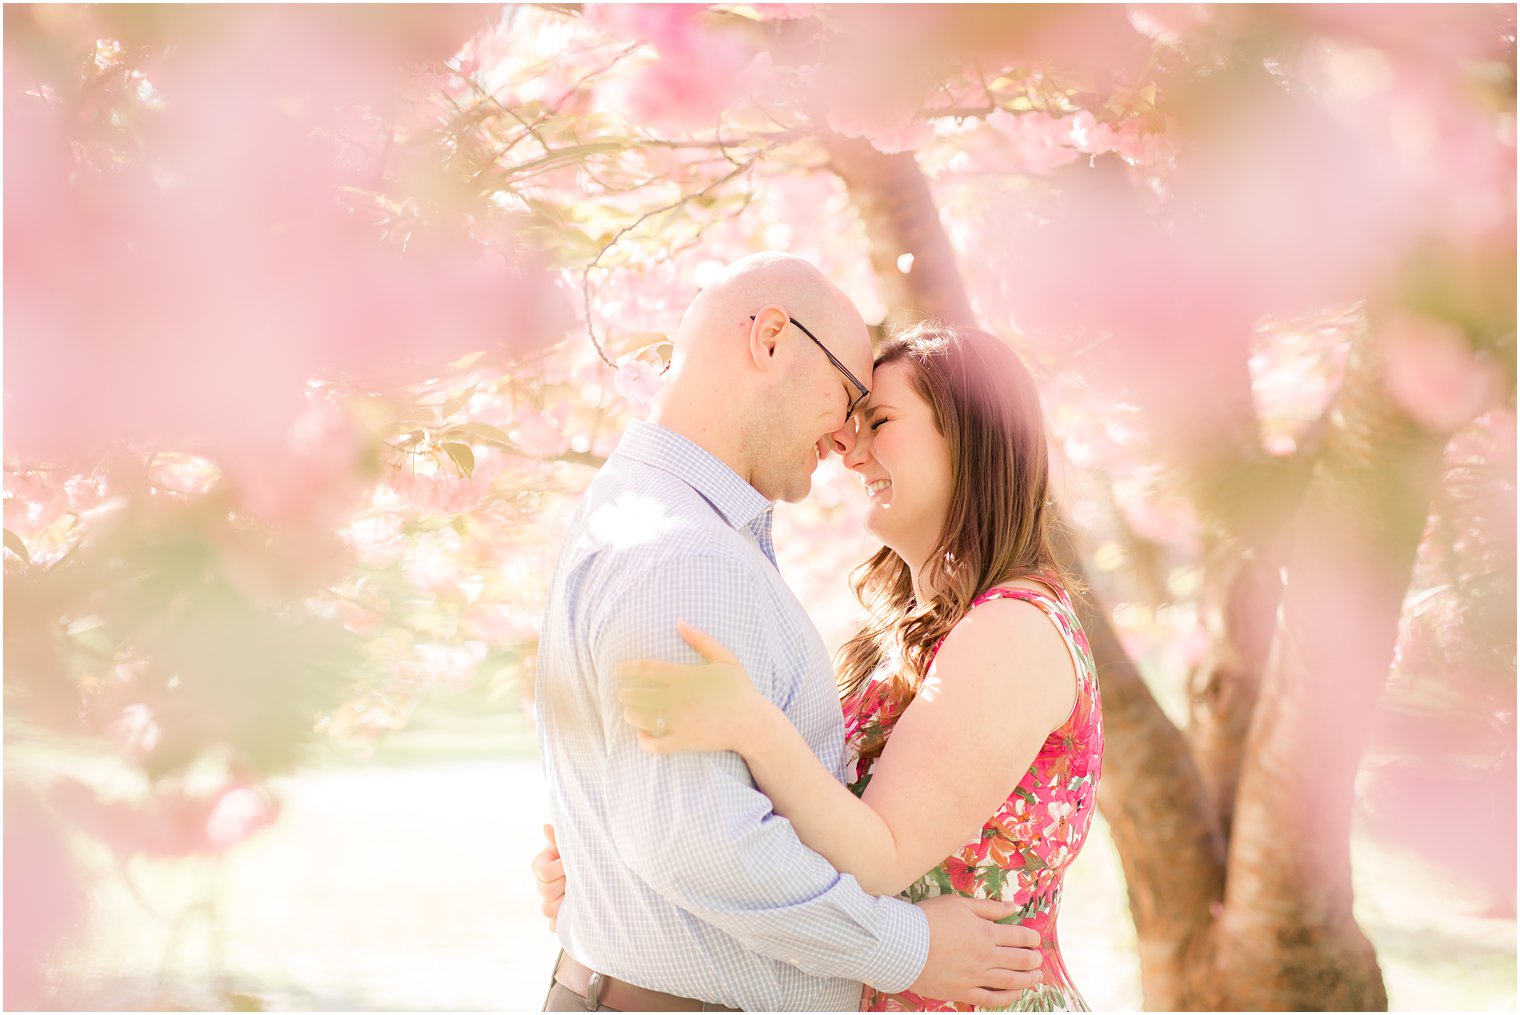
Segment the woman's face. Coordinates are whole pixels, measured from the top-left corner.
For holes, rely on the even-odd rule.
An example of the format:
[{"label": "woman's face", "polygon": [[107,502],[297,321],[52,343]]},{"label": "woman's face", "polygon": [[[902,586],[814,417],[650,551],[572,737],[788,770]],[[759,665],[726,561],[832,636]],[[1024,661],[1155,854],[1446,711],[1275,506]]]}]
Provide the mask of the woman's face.
[{"label": "woman's face", "polygon": [[843,461],[865,483],[869,504],[864,526],[912,565],[919,566],[938,540],[949,508],[952,490],[952,470],[949,444],[938,430],[931,406],[920,396],[914,384],[912,364],[898,360],[875,369],[870,397],[861,412],[857,441]]}]

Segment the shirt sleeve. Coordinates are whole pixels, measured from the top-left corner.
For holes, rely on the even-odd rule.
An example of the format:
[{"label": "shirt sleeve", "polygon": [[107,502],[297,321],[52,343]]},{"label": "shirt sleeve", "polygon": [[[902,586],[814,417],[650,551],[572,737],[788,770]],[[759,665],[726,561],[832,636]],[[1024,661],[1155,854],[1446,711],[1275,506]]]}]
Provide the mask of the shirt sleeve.
[{"label": "shirt sleeve", "polygon": [[793,675],[778,674],[766,645],[773,611],[763,579],[742,562],[715,556],[689,556],[656,565],[606,601],[589,629],[609,762],[610,835],[623,861],[655,891],[759,953],[793,965],[813,975],[856,980],[890,993],[906,989],[921,973],[928,955],[929,925],[921,910],[899,899],[871,896],[798,839],[789,821],[773,813],[771,801],[759,791],[741,757],[735,752],[681,752],[659,756],[640,749],[633,729],[622,719],[612,672],[617,663],[641,657],[696,664],[703,660],[677,635],[676,622],[681,619],[709,633],[734,652],[761,690],[774,700]]}]

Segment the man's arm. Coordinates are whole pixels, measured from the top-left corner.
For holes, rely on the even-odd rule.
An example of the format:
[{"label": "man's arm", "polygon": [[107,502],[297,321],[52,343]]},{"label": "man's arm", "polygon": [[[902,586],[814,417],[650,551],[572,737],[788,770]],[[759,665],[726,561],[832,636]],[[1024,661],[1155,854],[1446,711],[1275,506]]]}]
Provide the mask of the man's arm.
[{"label": "man's arm", "polygon": [[870,896],[798,840],[789,822],[773,813],[770,800],[757,790],[743,761],[734,752],[656,756],[640,749],[634,730],[622,720],[612,671],[621,662],[643,657],[695,663],[699,657],[676,635],[676,620],[686,620],[724,639],[764,691],[775,694],[773,664],[766,639],[776,636],[762,581],[741,562],[714,556],[691,556],[658,564],[596,609],[591,631],[611,780],[610,835],[624,862],[656,891],[684,909],[744,942],[747,947],[816,975],[858,980],[889,992],[906,989],[922,973],[929,949],[929,924],[923,912],[899,900]]}]

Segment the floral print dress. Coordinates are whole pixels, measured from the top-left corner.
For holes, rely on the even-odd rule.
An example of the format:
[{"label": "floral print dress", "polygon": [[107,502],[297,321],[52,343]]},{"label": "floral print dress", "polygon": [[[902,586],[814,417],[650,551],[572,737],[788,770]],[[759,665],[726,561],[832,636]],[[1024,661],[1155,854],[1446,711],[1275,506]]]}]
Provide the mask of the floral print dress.
[{"label": "floral print dress", "polygon": [[[1074,709],[1067,721],[1050,734],[1027,773],[977,836],[902,893],[911,903],[942,894],[1015,901],[1023,906],[1015,921],[1040,931],[1043,983],[1026,991],[1007,1010],[1041,1011],[1088,1010],[1061,960],[1056,931],[1056,921],[1065,871],[1081,849],[1092,821],[1103,750],[1101,706],[1095,667],[1088,642],[1064,589],[1048,593],[1017,587],[993,589],[974,600],[972,607],[995,597],[1029,601],[1047,614],[1063,635],[1076,667],[1078,687]],[[865,735],[890,730],[898,715],[881,700],[881,683],[875,678],[860,693],[845,700],[847,736],[855,758],[853,791],[859,796],[870,780],[875,760],[861,764],[857,746]],[[861,1007],[867,1011],[970,1011],[970,1005],[922,997],[912,993],[884,994],[867,986]]]}]

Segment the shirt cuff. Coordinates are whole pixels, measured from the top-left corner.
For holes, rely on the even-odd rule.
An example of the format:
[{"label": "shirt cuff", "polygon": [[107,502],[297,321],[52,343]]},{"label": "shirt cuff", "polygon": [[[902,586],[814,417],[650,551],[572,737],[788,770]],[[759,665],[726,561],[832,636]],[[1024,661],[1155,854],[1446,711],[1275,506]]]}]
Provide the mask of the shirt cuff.
[{"label": "shirt cuff", "polygon": [[930,938],[928,918],[920,907],[895,898],[882,898],[876,904],[883,907],[880,943],[868,961],[862,979],[868,985],[886,993],[898,993],[904,991],[922,975],[928,957]]}]

